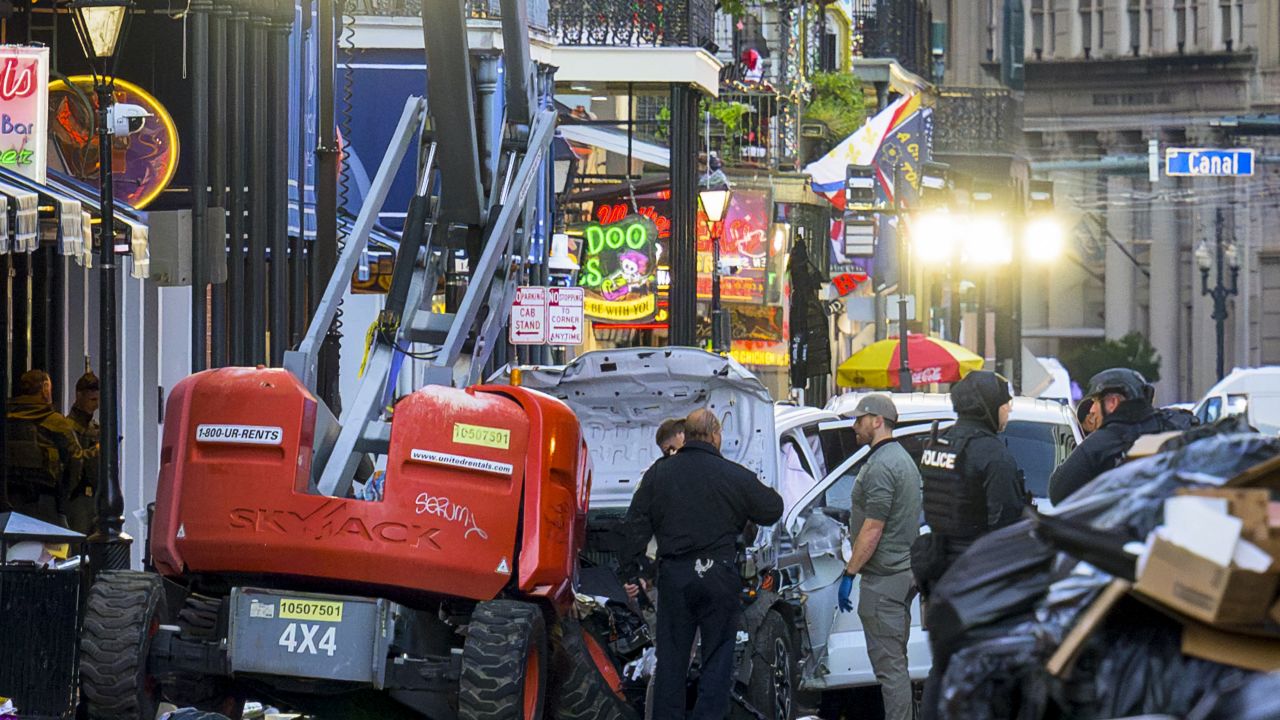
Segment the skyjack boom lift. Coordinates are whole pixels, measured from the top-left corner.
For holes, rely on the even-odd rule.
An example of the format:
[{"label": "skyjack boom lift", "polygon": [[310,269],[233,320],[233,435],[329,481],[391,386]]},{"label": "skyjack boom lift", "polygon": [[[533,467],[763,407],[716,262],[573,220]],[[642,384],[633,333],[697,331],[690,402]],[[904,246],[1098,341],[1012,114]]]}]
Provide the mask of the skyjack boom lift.
[{"label": "skyjack boom lift", "polygon": [[[90,592],[81,644],[83,688],[93,718],[152,718],[161,699],[237,715],[239,698],[262,697],[325,717],[355,718],[370,707],[368,692],[431,718],[540,719],[546,694],[561,698],[564,717],[613,717],[598,709],[619,699],[584,689],[583,683],[603,683],[572,612],[577,558],[585,527],[590,468],[578,421],[564,404],[520,387],[474,385],[501,336],[531,237],[535,182],[545,170],[555,126],[555,112],[536,109],[524,0],[502,0],[507,111],[502,153],[490,188],[482,188],[464,0],[424,0],[423,13],[430,97],[410,98],[305,339],[281,369],[226,368],[197,373],[175,386],[169,398],[150,547],[155,573],[103,572]],[[338,421],[317,396],[317,356],[395,174],[418,136],[420,165],[390,288],[357,392]],[[358,500],[350,493],[357,465],[369,453],[386,459],[385,495],[377,500]],[[396,402],[394,416],[388,411],[402,353],[429,360],[423,387]],[[462,249],[471,264],[465,293],[440,312],[430,302]],[[557,669],[571,668],[551,678],[549,625],[556,626]]]}]

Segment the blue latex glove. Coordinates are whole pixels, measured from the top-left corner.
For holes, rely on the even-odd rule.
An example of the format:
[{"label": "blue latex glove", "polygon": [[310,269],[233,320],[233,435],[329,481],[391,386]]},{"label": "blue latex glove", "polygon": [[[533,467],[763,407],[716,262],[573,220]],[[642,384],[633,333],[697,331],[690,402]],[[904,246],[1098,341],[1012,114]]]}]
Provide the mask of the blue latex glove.
[{"label": "blue latex glove", "polygon": [[854,576],[846,574],[842,577],[838,593],[838,606],[842,612],[851,612],[855,609],[850,598],[854,585]]}]

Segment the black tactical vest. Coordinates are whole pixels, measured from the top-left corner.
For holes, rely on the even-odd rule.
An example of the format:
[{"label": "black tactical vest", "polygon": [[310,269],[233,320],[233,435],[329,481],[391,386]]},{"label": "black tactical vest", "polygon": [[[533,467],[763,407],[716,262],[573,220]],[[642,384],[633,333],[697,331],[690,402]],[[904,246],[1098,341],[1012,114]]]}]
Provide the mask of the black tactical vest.
[{"label": "black tactical vest", "polygon": [[5,424],[6,442],[6,452],[9,480],[24,484],[56,488],[62,473],[62,463],[57,447],[42,434],[38,425],[30,421],[8,419]]},{"label": "black tactical vest", "polygon": [[986,498],[982,478],[968,478],[963,474],[966,439],[952,443],[944,437],[930,440],[926,445],[920,461],[920,466],[923,483],[923,507],[926,521],[933,533],[957,539],[974,539],[987,531],[987,515]]}]

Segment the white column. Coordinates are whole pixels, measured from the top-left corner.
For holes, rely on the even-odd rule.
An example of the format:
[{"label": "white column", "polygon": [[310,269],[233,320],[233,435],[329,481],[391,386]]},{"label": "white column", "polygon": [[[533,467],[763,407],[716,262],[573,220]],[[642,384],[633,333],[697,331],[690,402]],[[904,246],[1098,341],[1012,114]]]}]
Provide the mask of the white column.
[{"label": "white column", "polygon": [[[1161,358],[1161,378],[1156,384],[1156,401],[1160,404],[1192,400],[1181,396],[1179,389],[1180,357],[1180,342],[1179,313],[1180,296],[1179,258],[1181,243],[1177,211],[1173,205],[1163,199],[1152,203],[1151,214],[1152,243],[1150,248],[1149,325],[1148,336]],[[1162,192],[1169,192],[1174,189],[1166,185]]]},{"label": "white column", "polygon": [[[191,374],[191,319],[192,292],[190,287],[165,287],[152,289],[155,296],[152,327],[146,339],[154,357],[154,378],[151,417],[143,422],[154,430],[156,443],[154,471],[143,469],[150,477],[144,493],[148,503],[153,499],[158,478],[158,457],[160,444],[163,439],[163,420],[158,403],[164,402],[166,409],[170,391],[180,381]],[[143,546],[146,536],[135,536],[135,546]]]},{"label": "white column", "polygon": [[1108,239],[1105,252],[1105,329],[1107,339],[1117,339],[1133,331],[1135,268],[1126,250],[1132,252],[1132,214],[1128,206],[1132,201],[1132,186],[1128,177],[1107,177],[1107,228],[1114,240]]},{"label": "white column", "polygon": [[120,330],[121,450],[121,488],[124,500],[124,531],[135,539],[131,549],[132,567],[142,567],[146,535],[146,507],[155,497],[159,460],[161,427],[158,422],[157,391],[159,380],[161,337],[157,288],[144,281],[127,276],[128,262],[122,264],[122,281]]}]

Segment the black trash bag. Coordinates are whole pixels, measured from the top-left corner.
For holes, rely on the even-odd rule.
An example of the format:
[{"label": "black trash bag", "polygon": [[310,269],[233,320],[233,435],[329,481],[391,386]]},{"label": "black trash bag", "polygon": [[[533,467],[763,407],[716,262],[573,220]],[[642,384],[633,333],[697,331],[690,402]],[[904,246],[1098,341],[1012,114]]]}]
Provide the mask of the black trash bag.
[{"label": "black trash bag", "polygon": [[1064,716],[1075,718],[1114,718],[1153,713],[1162,713],[1183,717],[1205,697],[1215,696],[1225,688],[1234,687],[1251,672],[1186,656],[1181,653],[1181,626],[1175,621],[1133,599],[1125,599],[1117,604],[1101,627],[1088,639],[1069,677],[1056,685],[1053,696]]},{"label": "black trash bag", "polygon": [[1053,583],[1035,609],[1036,624],[1032,630],[1045,646],[1056,649],[1074,625],[1080,614],[1087,610],[1113,579],[1109,574],[1098,572],[1086,573],[1073,573]]},{"label": "black trash bag", "polygon": [[1034,514],[1036,536],[1051,546],[1091,565],[1113,576],[1133,581],[1136,574],[1136,557],[1124,551],[1124,545],[1132,540],[1126,535],[1112,531],[1096,529],[1085,523],[1055,516]]},{"label": "black trash bag", "polygon": [[1024,520],[981,537],[960,556],[936,583],[927,606],[930,641],[936,649],[953,650],[962,646],[965,635],[974,629],[989,624],[1029,615],[1052,582],[1051,566],[1057,552],[1034,536],[1032,520]]},{"label": "black trash bag", "polygon": [[1049,678],[1042,665],[1046,652],[1042,643],[1030,633],[1030,625],[1022,625],[1012,630],[1009,635],[973,644],[953,656],[944,677],[938,712],[938,720],[1040,720],[1045,714],[1049,701]]},{"label": "black trash bag", "polygon": [[1174,451],[1136,460],[1101,475],[1055,509],[1054,515],[1066,520],[1086,523],[1095,529],[1110,530],[1134,540],[1143,540],[1162,521],[1163,501],[1180,488],[1216,486],[1252,467],[1280,453],[1280,438],[1255,434],[1235,434],[1206,437]]},{"label": "black trash bag", "polygon": [[1186,720],[1280,720],[1280,672],[1263,675],[1258,675],[1245,679],[1238,685],[1225,689],[1215,696],[1206,698],[1188,715]]},{"label": "black trash bag", "polygon": [[1200,425],[1193,427],[1179,435],[1171,438],[1161,445],[1160,452],[1167,452],[1179,449],[1199,440],[1216,435],[1247,434],[1255,434],[1260,431],[1250,425],[1246,416],[1242,415],[1232,415],[1220,419],[1212,424]]}]

